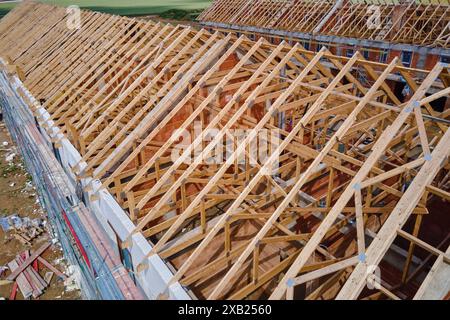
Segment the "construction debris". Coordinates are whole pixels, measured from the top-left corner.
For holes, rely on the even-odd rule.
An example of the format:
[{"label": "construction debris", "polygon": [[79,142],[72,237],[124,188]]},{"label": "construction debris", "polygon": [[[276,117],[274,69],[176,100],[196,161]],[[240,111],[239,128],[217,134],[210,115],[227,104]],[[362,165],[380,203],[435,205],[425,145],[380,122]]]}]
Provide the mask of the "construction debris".
[{"label": "construction debris", "polygon": [[[32,254],[34,249],[42,245],[51,236],[52,246],[45,251],[44,256],[39,256],[31,266],[37,263],[39,267],[38,274],[28,269],[26,273],[32,275],[32,279],[37,279],[41,285],[41,290],[43,294],[38,297],[42,299],[53,299],[60,294],[64,295],[64,299],[78,299],[79,291],[65,294],[64,282],[57,279],[65,279],[66,267],[66,260],[62,258],[61,244],[56,239],[48,223],[48,218],[46,213],[38,203],[37,191],[22,162],[23,158],[19,153],[13,141],[3,141],[10,136],[4,127],[4,123],[0,123],[0,213],[0,295],[9,299],[24,299],[17,283],[23,283],[22,288],[27,297],[26,284],[17,278],[13,282],[5,279],[11,271],[8,265],[14,263],[20,266],[27,254]],[[47,285],[44,290],[44,283],[38,278],[41,277]],[[59,263],[52,263],[56,259]],[[10,163],[5,161],[13,159]],[[13,188],[7,187],[14,184]],[[31,253],[26,251],[32,249]],[[14,157],[9,156],[14,153]],[[50,263],[44,259],[49,259]],[[16,296],[19,291],[19,297]]]},{"label": "construction debris", "polygon": [[4,266],[0,266],[0,279],[6,271],[10,269],[9,268]]},{"label": "construction debris", "polygon": [[10,153],[12,154],[7,155],[5,159],[7,162],[12,162],[14,159],[16,155],[15,153]]},{"label": "construction debris", "polygon": [[18,240],[22,243],[27,245],[31,245],[35,239],[44,234],[45,231],[46,221],[43,219],[38,218],[34,219],[30,219],[29,217],[21,218],[18,215],[14,214],[7,217],[0,218],[0,225],[4,232],[14,232],[13,237]]},{"label": "construction debris", "polygon": [[[63,280],[66,280],[66,276],[55,268],[42,258],[40,256],[51,246],[51,242],[47,242],[34,252],[32,253],[28,250],[27,250],[19,255],[13,260],[8,263],[8,267],[11,271],[9,275],[4,279],[5,283],[9,283],[15,281],[11,294],[10,299],[15,300],[17,289],[19,289],[25,300],[31,298],[29,297],[37,298],[43,294],[45,290],[50,284],[52,278],[55,273]],[[45,273],[44,279],[39,273],[41,265],[51,270]]]},{"label": "construction debris", "polygon": [[51,272],[46,272],[45,276],[44,277],[45,282],[49,285],[54,275],[54,272],[49,271]]}]

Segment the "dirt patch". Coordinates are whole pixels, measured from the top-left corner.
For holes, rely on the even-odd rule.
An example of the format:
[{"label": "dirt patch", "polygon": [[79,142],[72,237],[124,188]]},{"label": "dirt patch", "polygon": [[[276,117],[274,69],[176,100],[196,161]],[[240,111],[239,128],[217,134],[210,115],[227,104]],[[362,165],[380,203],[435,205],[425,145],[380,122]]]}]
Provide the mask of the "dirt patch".
[{"label": "dirt patch", "polygon": [[[43,219],[45,226],[45,232],[33,240],[30,245],[24,244],[13,237],[14,231],[4,232],[0,226],[0,267],[5,266],[19,254],[27,250],[33,251],[39,248],[45,241],[52,241],[49,231],[49,226],[46,214],[40,205],[36,191],[32,182],[31,176],[27,172],[22,159],[7,130],[4,122],[0,120],[0,218],[15,215],[21,218],[38,219]],[[69,300],[80,299],[80,294],[79,290],[68,290],[63,280],[53,276],[50,285],[39,299],[44,300]],[[43,253],[42,257],[49,262],[60,271],[65,272],[67,268],[67,263],[64,258],[59,243],[55,243]],[[9,298],[13,285],[9,284],[0,286],[0,298]],[[48,269],[40,266],[39,273],[43,277]],[[17,301],[23,299],[19,289],[16,296]]]}]

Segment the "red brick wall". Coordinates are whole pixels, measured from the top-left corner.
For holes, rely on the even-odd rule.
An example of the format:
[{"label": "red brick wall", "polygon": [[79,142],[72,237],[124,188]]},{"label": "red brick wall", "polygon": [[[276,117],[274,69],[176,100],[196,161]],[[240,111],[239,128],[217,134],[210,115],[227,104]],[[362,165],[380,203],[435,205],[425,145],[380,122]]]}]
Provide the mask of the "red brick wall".
[{"label": "red brick wall", "polygon": [[389,52],[388,59],[387,63],[389,63],[396,57],[401,58],[401,51],[393,50],[392,50]]},{"label": "red brick wall", "polygon": [[427,70],[431,70],[440,59],[440,57],[436,55],[430,55],[432,54],[428,55],[425,64],[425,69]]}]

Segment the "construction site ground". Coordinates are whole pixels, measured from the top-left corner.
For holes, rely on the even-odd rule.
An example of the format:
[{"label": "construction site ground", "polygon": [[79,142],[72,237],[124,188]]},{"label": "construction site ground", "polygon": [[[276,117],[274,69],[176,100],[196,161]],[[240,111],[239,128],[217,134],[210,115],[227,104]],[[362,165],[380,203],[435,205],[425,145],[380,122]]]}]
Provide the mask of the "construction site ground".
[{"label": "construction site ground", "polygon": [[[38,197],[32,183],[31,178],[26,172],[26,168],[19,153],[10,137],[4,122],[0,120],[0,218],[12,215],[17,215],[22,219],[26,217],[33,219],[40,218],[47,222],[46,214],[39,203]],[[31,246],[22,243],[13,237],[13,232],[10,231],[6,233],[0,227],[0,267],[5,266],[19,254],[27,250],[33,251],[40,247],[45,241],[52,240],[49,231],[50,226],[46,223],[45,233],[33,240]],[[44,293],[38,298],[41,300],[73,300],[81,298],[80,291],[72,286],[66,286],[68,282],[53,276],[50,284]],[[64,258],[59,243],[55,243],[43,253],[42,257],[63,273],[66,273],[67,263]],[[0,286],[0,298],[9,298],[13,287],[13,283]],[[23,299],[19,289],[16,296],[17,301]]]}]

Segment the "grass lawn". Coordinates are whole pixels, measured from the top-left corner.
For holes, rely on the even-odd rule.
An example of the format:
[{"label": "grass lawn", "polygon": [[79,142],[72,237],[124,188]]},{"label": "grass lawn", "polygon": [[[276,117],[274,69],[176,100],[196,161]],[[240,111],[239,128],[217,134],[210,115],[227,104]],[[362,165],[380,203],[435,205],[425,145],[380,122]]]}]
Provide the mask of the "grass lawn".
[{"label": "grass lawn", "polygon": [[[212,0],[127,0],[71,0],[40,0],[42,2],[64,6],[75,5],[91,10],[115,14],[122,15],[136,16],[139,15],[150,15],[157,14],[163,16],[170,10],[176,19],[186,18],[183,15],[187,16],[192,13],[192,15],[198,14],[212,3]],[[0,16],[4,15],[17,4],[15,3],[0,3]]]}]

